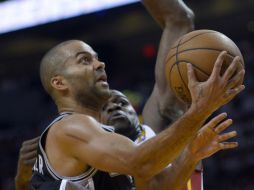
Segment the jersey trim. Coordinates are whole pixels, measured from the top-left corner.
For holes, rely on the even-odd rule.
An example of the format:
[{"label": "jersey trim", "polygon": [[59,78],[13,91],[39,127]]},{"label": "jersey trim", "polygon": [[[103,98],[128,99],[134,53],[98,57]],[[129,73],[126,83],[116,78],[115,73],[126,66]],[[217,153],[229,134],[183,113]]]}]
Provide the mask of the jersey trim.
[{"label": "jersey trim", "polygon": [[[66,116],[70,115],[73,113],[71,112],[64,112],[59,115],[61,116],[59,116],[50,123],[46,129],[45,129],[40,138],[39,145],[40,150],[42,154],[43,158],[45,162],[46,167],[48,171],[51,176],[52,177],[56,180],[65,180],[63,179],[69,180],[75,182],[84,180],[92,177],[97,171],[97,169],[91,167],[91,168],[82,174],[81,175],[72,177],[62,176],[58,174],[57,173],[52,167],[49,162],[46,154],[42,145],[42,138],[47,134],[45,134],[51,126],[55,123],[59,121]],[[112,131],[112,129],[110,127],[106,126],[101,126],[106,130]]]}]

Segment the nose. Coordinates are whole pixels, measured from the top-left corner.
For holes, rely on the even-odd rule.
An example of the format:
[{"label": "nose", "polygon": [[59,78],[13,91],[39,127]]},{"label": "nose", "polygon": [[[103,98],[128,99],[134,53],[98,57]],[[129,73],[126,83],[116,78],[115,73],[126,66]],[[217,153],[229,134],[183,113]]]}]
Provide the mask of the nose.
[{"label": "nose", "polygon": [[103,69],[104,71],[105,67],[105,63],[98,60],[95,60],[94,63],[94,68],[95,70],[99,70]]},{"label": "nose", "polygon": [[107,109],[107,112],[110,113],[114,111],[114,110],[118,110],[121,109],[120,105],[116,103],[110,103]]}]

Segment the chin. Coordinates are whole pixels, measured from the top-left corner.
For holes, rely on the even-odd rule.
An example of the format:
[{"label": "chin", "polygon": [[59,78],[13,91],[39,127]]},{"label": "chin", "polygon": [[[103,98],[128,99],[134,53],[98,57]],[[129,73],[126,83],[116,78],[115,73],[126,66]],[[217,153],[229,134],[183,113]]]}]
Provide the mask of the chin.
[{"label": "chin", "polygon": [[102,99],[106,99],[107,100],[110,96],[110,92],[109,88],[103,87],[105,88],[101,88],[97,89],[97,93]]},{"label": "chin", "polygon": [[130,128],[129,125],[113,125],[114,128],[116,133],[123,135],[127,134],[126,133],[127,130],[128,132]]},{"label": "chin", "polygon": [[120,118],[113,120],[108,123],[110,125],[114,127],[116,131],[125,129],[129,128],[130,124],[125,118]]}]

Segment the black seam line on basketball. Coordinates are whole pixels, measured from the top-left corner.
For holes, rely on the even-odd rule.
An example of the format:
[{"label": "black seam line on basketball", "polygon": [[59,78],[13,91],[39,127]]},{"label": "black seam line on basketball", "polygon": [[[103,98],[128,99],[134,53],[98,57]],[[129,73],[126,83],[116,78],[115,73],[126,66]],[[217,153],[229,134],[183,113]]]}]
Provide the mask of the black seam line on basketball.
[{"label": "black seam line on basketball", "polygon": [[[176,55],[176,54],[180,54],[185,52],[188,51],[203,50],[207,50],[220,52],[224,51],[224,50],[212,48],[189,48],[191,49],[186,49],[181,51],[178,53],[178,52],[174,54],[166,60],[166,63]],[[227,52],[227,54],[231,56],[232,57],[233,57],[235,56]]]},{"label": "black seam line on basketball", "polygon": [[186,60],[179,60],[176,64],[178,65],[180,63],[190,63],[194,68],[198,70],[202,73],[208,77],[211,76],[209,74],[200,68],[198,67],[194,64],[193,64],[190,62]]},{"label": "black seam line on basketball", "polygon": [[176,64],[178,72],[183,83],[186,89],[188,89],[188,86],[186,85],[184,79],[183,81],[182,73],[180,71],[178,64]]},{"label": "black seam line on basketball", "polygon": [[[178,56],[179,44],[180,44],[182,39],[180,39],[177,46],[175,57],[176,59],[176,64],[178,61]],[[166,60],[166,62],[167,62],[167,61]]]},{"label": "black seam line on basketball", "polygon": [[[215,32],[204,32],[206,33],[201,33],[194,36],[180,44],[178,45],[182,45],[186,43],[194,38],[198,36],[200,36],[204,34],[213,33],[217,33]],[[178,46],[173,46],[175,47],[171,47],[170,50],[173,49],[174,49]],[[182,41],[183,36],[181,39]]]},{"label": "black seam line on basketball", "polygon": [[169,75],[170,79],[169,82],[170,80],[170,88],[174,91],[173,87],[172,86],[171,73],[171,72],[176,64],[175,62],[171,67],[169,73],[170,77]]}]

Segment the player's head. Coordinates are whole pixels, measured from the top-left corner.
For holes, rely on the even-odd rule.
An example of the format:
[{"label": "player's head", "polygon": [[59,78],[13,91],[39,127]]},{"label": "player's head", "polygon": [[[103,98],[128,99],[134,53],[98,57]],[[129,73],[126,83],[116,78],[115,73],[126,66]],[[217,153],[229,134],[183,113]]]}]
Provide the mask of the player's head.
[{"label": "player's head", "polygon": [[114,126],[116,132],[120,134],[124,135],[132,139],[136,139],[132,137],[137,135],[140,129],[139,128],[139,120],[136,112],[131,104],[125,95],[120,92],[116,90],[111,90],[111,95],[107,102],[103,107],[101,114],[102,121],[104,124]]},{"label": "player's head", "polygon": [[57,103],[57,100],[62,97],[70,97],[81,104],[95,104],[106,100],[109,96],[109,90],[107,81],[107,77],[105,71],[105,64],[98,60],[97,53],[87,44],[81,41],[77,40],[70,40],[59,44],[46,53],[41,62],[40,71],[40,75],[42,83],[45,89]]}]

